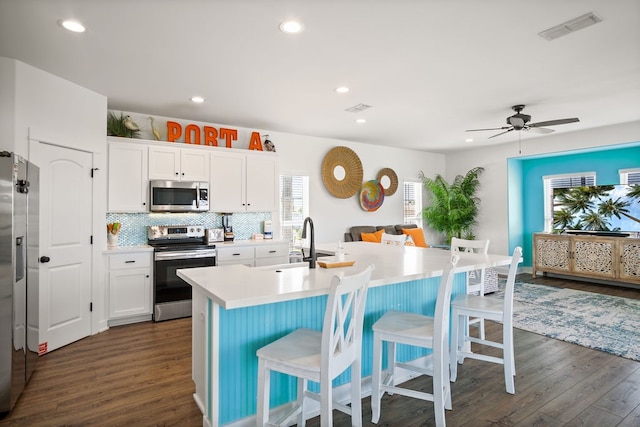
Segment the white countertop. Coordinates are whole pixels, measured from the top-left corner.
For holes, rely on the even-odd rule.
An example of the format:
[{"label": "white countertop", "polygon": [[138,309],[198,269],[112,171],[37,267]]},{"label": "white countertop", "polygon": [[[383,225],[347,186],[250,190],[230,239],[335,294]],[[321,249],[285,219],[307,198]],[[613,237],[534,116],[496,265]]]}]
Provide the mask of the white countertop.
[{"label": "white countertop", "polygon": [[153,247],[149,245],[136,245],[134,246],[125,246],[107,247],[107,249],[103,250],[103,254],[118,254],[122,253],[141,252],[153,252]]},{"label": "white countertop", "polygon": [[259,240],[249,239],[247,240],[238,240],[223,242],[211,242],[218,248],[230,247],[245,246],[254,246],[274,244],[288,244],[289,242],[284,240],[278,239],[267,239]]},{"label": "white countertop", "polygon": [[[444,265],[450,260],[450,251],[440,249],[405,246],[398,247],[365,242],[344,242],[346,261],[355,260],[355,264],[349,267],[328,269],[318,266],[314,269],[309,269],[307,263],[288,264],[275,266],[253,267],[237,265],[194,268],[177,270],[177,275],[210,298],[225,309],[231,309],[279,302],[327,294],[332,276],[338,273],[353,274],[363,270],[369,264],[376,265],[371,278],[370,287],[440,276]],[[511,257],[504,255],[487,255],[462,253],[456,271],[468,271],[483,267],[492,267],[510,264]],[[333,253],[334,245],[316,245],[317,250]],[[320,257],[320,261],[332,261],[333,257]]]}]

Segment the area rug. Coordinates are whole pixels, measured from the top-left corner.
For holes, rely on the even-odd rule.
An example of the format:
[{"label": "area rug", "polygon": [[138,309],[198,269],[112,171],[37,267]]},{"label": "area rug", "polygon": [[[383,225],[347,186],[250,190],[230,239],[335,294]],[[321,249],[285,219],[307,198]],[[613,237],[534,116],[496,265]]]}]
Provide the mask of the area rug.
[{"label": "area rug", "polygon": [[[640,300],[631,299],[569,289],[520,282],[516,282],[514,298],[514,327],[568,342],[603,351],[640,362]],[[501,279],[500,289],[495,296],[503,296],[504,283]]]}]

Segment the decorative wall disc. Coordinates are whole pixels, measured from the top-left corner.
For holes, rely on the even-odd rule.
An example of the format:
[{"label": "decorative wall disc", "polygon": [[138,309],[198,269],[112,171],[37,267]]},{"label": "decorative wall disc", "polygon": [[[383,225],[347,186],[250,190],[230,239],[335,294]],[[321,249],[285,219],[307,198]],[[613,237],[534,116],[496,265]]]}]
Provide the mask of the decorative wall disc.
[{"label": "decorative wall disc", "polygon": [[361,206],[365,211],[371,212],[376,211],[382,204],[384,200],[385,194],[384,190],[381,184],[376,180],[371,180],[364,183],[361,188],[359,197]]},{"label": "decorative wall disc", "polygon": [[394,194],[397,190],[398,184],[398,179],[396,174],[393,169],[387,168],[382,168],[378,173],[376,178],[382,185],[382,178],[386,176],[390,181],[389,187],[385,188],[383,187],[385,196],[390,196]]},{"label": "decorative wall disc", "polygon": [[[331,194],[338,198],[348,198],[356,194],[362,185],[363,175],[362,163],[356,153],[348,147],[340,146],[333,148],[327,153],[322,162],[321,173],[324,185]],[[344,168],[344,178],[339,180],[336,176],[335,171],[338,166]]]}]

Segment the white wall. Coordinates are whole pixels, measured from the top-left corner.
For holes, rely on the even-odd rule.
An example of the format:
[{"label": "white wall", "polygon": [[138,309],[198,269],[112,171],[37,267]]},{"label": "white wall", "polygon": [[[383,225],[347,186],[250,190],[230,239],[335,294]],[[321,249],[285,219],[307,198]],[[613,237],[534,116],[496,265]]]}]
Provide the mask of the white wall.
[{"label": "white wall", "polygon": [[486,171],[480,176],[481,186],[479,192],[481,202],[476,233],[477,238],[491,239],[491,253],[509,253],[508,234],[507,159],[511,158],[532,156],[592,148],[596,149],[606,146],[640,141],[640,121],[613,126],[527,139],[522,141],[522,154],[518,154],[518,142],[478,148],[453,153],[446,155],[446,175],[448,180],[459,174],[464,174],[473,167],[484,167]]},{"label": "white wall", "polygon": [[0,140],[0,151],[15,151],[15,114],[14,110],[15,100],[15,61],[6,58],[0,57],[0,133],[2,137]]},{"label": "white wall", "polygon": [[[270,132],[270,137],[280,154],[282,174],[293,174],[308,175],[310,179],[310,215],[313,219],[319,242],[336,242],[343,239],[343,235],[351,225],[381,225],[398,224],[403,222],[403,196],[402,181],[407,180],[418,180],[421,171],[429,177],[445,173],[445,155],[410,150],[398,149],[330,139],[308,137]],[[367,212],[361,208],[357,195],[347,199],[340,199],[331,195],[324,186],[321,175],[322,159],[335,146],[346,146],[355,151],[363,164],[363,181],[373,180],[381,169],[390,168],[395,171],[399,182],[398,189],[395,194],[384,199],[382,206],[376,212]],[[443,238],[425,229],[427,242],[432,244],[441,242]]]},{"label": "white wall", "polygon": [[[310,197],[310,217],[313,219],[317,242],[321,243],[337,242],[344,239],[343,235],[351,225],[381,225],[398,224],[403,222],[403,197],[402,184],[403,180],[419,180],[419,174],[422,170],[428,178],[445,172],[445,155],[439,154],[377,146],[368,144],[255,129],[155,116],[155,126],[161,132],[161,139],[166,140],[166,121],[170,120],[180,123],[184,129],[187,124],[194,124],[200,127],[207,126],[230,128],[238,130],[238,139],[233,144],[232,148],[247,149],[252,132],[257,132],[261,135],[269,135],[269,139],[274,143],[280,162],[280,174],[309,175]],[[363,181],[376,179],[377,173],[383,168],[392,168],[398,177],[399,185],[395,194],[385,199],[381,207],[376,212],[368,212],[363,210],[356,195],[347,199],[340,199],[331,195],[324,186],[321,175],[322,158],[335,146],[346,146],[356,152],[363,165]],[[139,136],[144,139],[152,139],[149,116],[141,113],[113,111],[118,116],[122,113],[131,117],[141,130]],[[427,242],[432,244],[442,242],[442,237],[425,229]],[[224,143],[219,137],[219,145],[224,147]],[[177,142],[185,141],[183,135]]]},{"label": "white wall", "polygon": [[26,145],[29,138],[36,140],[95,153],[104,153],[106,148],[106,116],[107,98],[101,95],[63,79],[23,63],[16,61],[16,102],[15,106],[17,151],[21,149],[22,143]]}]

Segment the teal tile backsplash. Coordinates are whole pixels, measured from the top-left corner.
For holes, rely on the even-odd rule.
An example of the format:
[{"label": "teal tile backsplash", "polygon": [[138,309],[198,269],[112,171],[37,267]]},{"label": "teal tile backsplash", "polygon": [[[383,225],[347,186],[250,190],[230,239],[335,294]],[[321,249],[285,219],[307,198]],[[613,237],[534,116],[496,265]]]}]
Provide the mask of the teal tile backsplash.
[{"label": "teal tile backsplash", "polygon": [[[132,246],[147,244],[147,226],[152,225],[202,225],[206,228],[222,228],[222,215],[218,213],[133,213],[108,213],[106,217],[105,230],[106,234],[106,224],[117,222],[122,224],[117,243],[121,246]],[[236,240],[244,240],[251,239],[254,233],[262,233],[263,221],[271,219],[271,212],[253,212],[249,213],[233,213],[232,218],[233,229]]]}]

